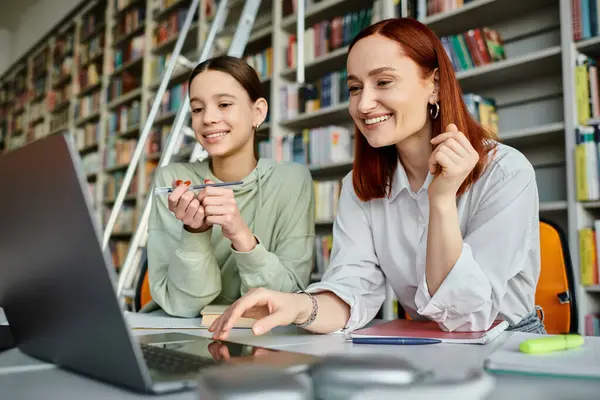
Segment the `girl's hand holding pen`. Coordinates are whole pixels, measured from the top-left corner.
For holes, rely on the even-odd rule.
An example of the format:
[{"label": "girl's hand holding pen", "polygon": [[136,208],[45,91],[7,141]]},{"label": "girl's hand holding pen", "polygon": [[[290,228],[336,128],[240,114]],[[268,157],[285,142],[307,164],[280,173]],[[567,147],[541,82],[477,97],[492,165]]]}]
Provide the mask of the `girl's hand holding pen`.
[{"label": "girl's hand holding pen", "polygon": [[173,182],[173,186],[174,190],[168,195],[168,206],[170,211],[174,213],[175,217],[183,222],[185,228],[188,232],[197,233],[204,232],[210,228],[205,219],[204,207],[202,206],[197,194],[188,189],[190,181],[182,182],[178,180]]},{"label": "girl's hand holding pen", "polygon": [[[221,225],[223,236],[230,240],[235,250],[242,252],[247,252],[253,250],[257,243],[255,237],[246,224],[243,219],[238,208],[232,188],[226,187],[207,186],[198,193],[197,197],[204,212],[206,224],[211,225]],[[205,183],[212,184],[212,181],[206,179]]]}]

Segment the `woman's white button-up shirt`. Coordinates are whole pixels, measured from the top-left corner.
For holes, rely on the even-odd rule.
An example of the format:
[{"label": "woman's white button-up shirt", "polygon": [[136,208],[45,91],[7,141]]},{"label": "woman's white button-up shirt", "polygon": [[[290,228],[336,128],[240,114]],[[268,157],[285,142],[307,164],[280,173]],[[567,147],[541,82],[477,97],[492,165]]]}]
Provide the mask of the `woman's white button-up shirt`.
[{"label": "woman's white button-up shirt", "polygon": [[415,319],[429,319],[437,322],[445,330],[486,330],[495,319],[505,319],[512,326],[534,311],[535,291],[540,271],[539,228],[539,201],[534,169],[525,156],[515,149],[499,143],[495,153],[490,153],[491,161],[484,173],[472,187],[457,199],[457,207],[464,244],[461,255],[435,294],[430,297],[425,276],[429,202],[427,188],[433,177],[428,176],[422,188],[416,193],[411,190],[405,171],[399,162],[392,184],[389,198],[361,202],[353,190],[351,173],[344,177],[337,215],[333,227],[333,245],[329,266],[320,282],[310,285],[307,292],[332,291],[351,306],[351,315],[345,328],[349,331],[363,327],[375,317],[385,298],[385,284],[387,279],[403,308]]}]

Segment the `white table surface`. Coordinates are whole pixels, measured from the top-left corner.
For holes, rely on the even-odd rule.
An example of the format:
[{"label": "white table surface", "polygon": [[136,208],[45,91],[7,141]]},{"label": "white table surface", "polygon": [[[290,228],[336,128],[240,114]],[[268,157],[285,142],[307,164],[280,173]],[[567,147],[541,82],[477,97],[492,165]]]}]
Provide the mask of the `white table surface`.
[{"label": "white table surface", "polygon": [[[317,355],[342,354],[363,354],[367,357],[375,357],[379,354],[403,357],[418,367],[432,371],[439,379],[460,379],[468,370],[481,369],[486,357],[505,340],[509,337],[510,333],[505,333],[489,345],[456,345],[444,344],[424,346],[396,346],[354,345],[345,341],[342,335],[319,335],[309,334],[295,327],[281,327],[264,336],[256,337],[247,329],[236,330],[229,338],[233,341],[245,344]],[[156,398],[156,396],[146,396],[131,392],[89,379],[35,360],[22,353],[16,348],[0,353],[0,397],[8,399],[81,399],[83,395],[86,400],[103,399],[131,399]],[[596,381],[503,375],[494,375],[496,382],[495,387],[490,399],[528,400],[537,399],[547,400],[600,399],[600,381]],[[194,393],[179,393],[158,398],[180,400],[197,398]],[[210,336],[206,330],[187,330],[179,332],[204,336]],[[158,333],[165,333],[165,330],[135,330],[135,335]],[[5,321],[0,308],[0,324]],[[22,366],[16,370],[8,369],[16,366]]]}]

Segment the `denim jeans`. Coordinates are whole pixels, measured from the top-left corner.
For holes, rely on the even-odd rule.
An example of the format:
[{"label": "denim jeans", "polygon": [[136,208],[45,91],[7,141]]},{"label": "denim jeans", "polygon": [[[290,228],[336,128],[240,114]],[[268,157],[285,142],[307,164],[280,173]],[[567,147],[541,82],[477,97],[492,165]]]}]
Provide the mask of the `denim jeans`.
[{"label": "denim jeans", "polygon": [[507,330],[512,331],[518,331],[530,333],[547,334],[547,333],[542,321],[539,317],[537,311],[537,306],[536,311],[524,317],[519,323],[514,326],[509,327]]}]

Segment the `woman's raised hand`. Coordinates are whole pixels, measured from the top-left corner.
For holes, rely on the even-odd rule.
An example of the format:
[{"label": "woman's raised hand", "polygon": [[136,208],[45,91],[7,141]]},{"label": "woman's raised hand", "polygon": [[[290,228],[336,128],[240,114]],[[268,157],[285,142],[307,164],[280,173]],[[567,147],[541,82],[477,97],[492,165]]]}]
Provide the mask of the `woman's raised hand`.
[{"label": "woman's raised hand", "polygon": [[430,156],[429,165],[429,169],[432,174],[436,172],[439,166],[441,171],[435,177],[429,187],[429,193],[430,199],[445,199],[454,202],[457,191],[479,160],[479,155],[473,147],[463,132],[459,131],[455,124],[450,124],[446,127],[446,131],[433,138],[430,142],[436,147]]}]

